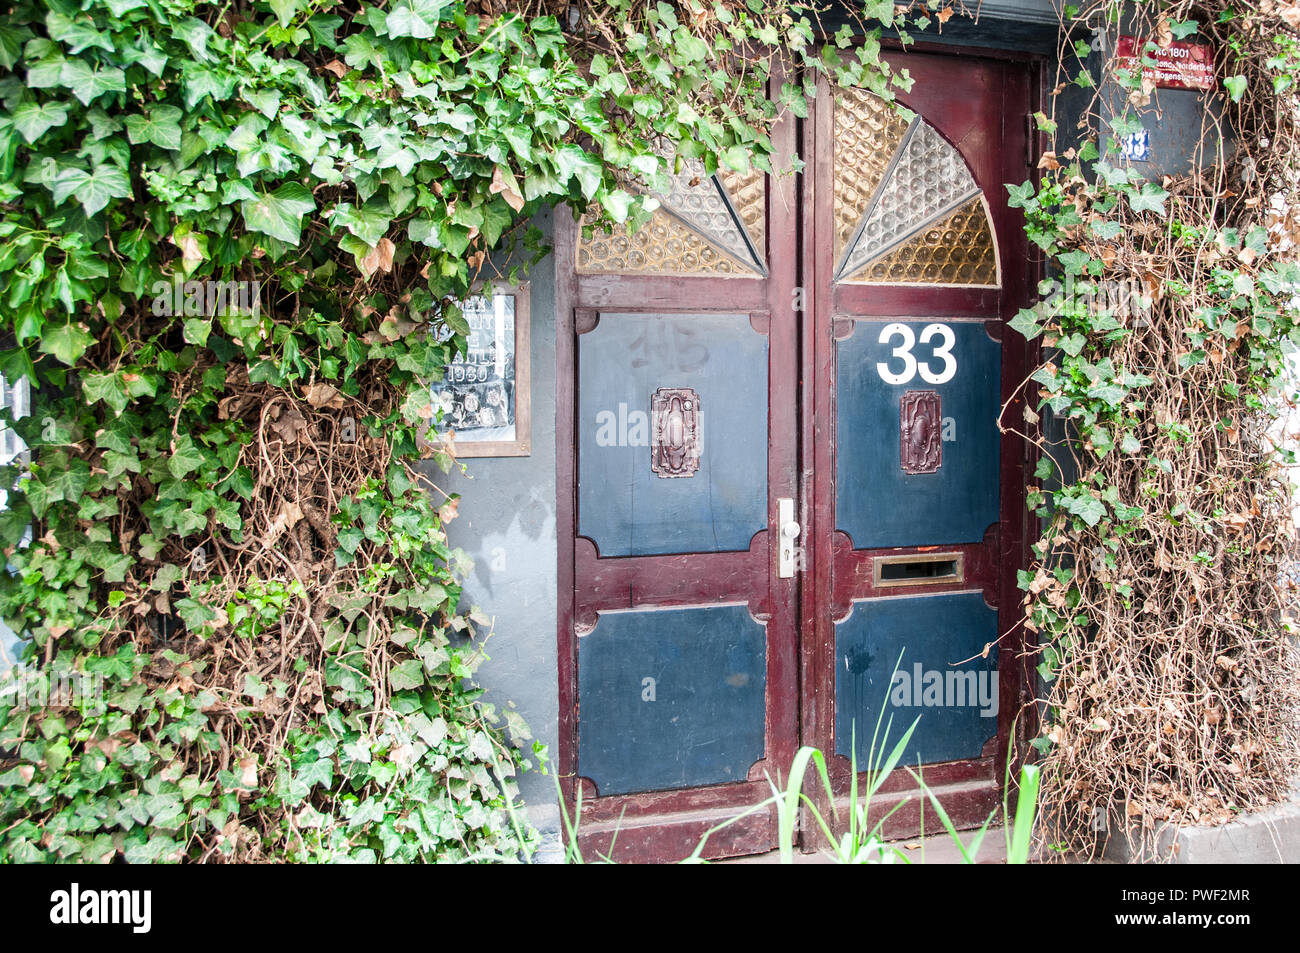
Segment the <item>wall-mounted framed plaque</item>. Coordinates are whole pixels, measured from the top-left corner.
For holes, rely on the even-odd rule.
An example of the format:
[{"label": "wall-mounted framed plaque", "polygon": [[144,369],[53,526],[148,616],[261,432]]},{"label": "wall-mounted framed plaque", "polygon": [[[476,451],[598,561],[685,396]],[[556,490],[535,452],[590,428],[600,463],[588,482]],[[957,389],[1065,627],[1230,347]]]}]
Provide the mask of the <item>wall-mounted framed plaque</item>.
[{"label": "wall-mounted framed plaque", "polygon": [[488,294],[474,296],[461,303],[462,311],[469,328],[466,352],[455,354],[442,379],[431,387],[434,409],[442,408],[442,420],[436,427],[439,433],[453,432],[456,457],[528,456],[531,452],[529,356],[530,350],[529,285],[525,282],[517,285],[496,287]]}]

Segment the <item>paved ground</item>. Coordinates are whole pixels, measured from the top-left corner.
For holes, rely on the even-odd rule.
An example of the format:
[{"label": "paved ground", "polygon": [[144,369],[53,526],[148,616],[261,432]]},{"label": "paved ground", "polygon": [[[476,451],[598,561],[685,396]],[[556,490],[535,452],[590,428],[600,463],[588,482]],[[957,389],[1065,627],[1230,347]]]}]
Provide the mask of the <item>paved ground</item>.
[{"label": "paved ground", "polygon": [[[916,864],[957,864],[963,862],[959,851],[947,834],[898,842],[909,862]],[[1005,836],[1001,827],[988,831],[975,858],[976,862],[982,864],[1000,864],[1005,862]],[[715,862],[729,864],[780,864],[779,851],[770,853]],[[796,850],[794,856],[794,864],[827,864],[835,862],[825,853],[806,854]],[[969,843],[972,839],[974,831],[960,832],[963,842]]]}]

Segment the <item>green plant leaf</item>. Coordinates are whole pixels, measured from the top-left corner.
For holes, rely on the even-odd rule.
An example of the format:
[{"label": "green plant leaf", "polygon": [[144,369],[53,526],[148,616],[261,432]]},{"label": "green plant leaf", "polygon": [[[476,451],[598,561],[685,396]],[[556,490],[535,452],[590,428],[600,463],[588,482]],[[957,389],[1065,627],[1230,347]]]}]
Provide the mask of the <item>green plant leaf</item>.
[{"label": "green plant leaf", "polygon": [[302,6],[302,0],[268,0],[269,5],[276,16],[281,27],[286,27],[291,24]]},{"label": "green plant leaf", "polygon": [[1010,183],[1004,184],[1009,194],[1008,205],[1012,208],[1028,208],[1032,202],[1036,191],[1032,181],[1027,181],[1018,186]]},{"label": "green plant leaf", "polygon": [[125,74],[121,69],[114,67],[106,67],[95,69],[81,59],[70,59],[63,61],[59,75],[59,84],[71,90],[73,94],[82,104],[87,106],[106,93],[125,91]]},{"label": "green plant leaf", "polygon": [[93,216],[105,207],[114,198],[128,199],[132,197],[130,181],[126,172],[115,164],[107,163],[95,167],[90,173],[76,167],[65,169],[57,175],[51,184],[52,193],[56,204],[60,204],[74,194],[88,216]]},{"label": "green plant leaf", "polygon": [[41,335],[39,349],[43,353],[50,354],[62,363],[72,366],[95,340],[84,325],[69,323],[61,326],[51,327],[47,326]]},{"label": "green plant leaf", "polygon": [[206,318],[192,318],[183,320],[183,336],[186,341],[201,347],[206,346],[208,338],[211,332],[211,321]]},{"label": "green plant leaf", "polygon": [[1148,182],[1143,185],[1140,191],[1136,190],[1131,190],[1126,193],[1131,207],[1135,212],[1153,211],[1163,216],[1165,212],[1164,204],[1169,194],[1164,188],[1155,183]]},{"label": "green plant leaf", "polygon": [[46,15],[45,24],[50,37],[64,45],[70,53],[79,53],[88,48],[96,47],[110,54],[115,52],[111,37],[95,28],[93,20],[87,16],[74,18],[52,10]]},{"label": "green plant leaf", "polygon": [[298,183],[286,183],[271,193],[265,193],[256,198],[243,200],[241,210],[248,228],[296,246],[300,240],[302,217],[316,208],[315,200],[307,189]]},{"label": "green plant leaf", "polygon": [[182,479],[202,465],[205,459],[203,452],[194,442],[188,434],[181,434],[174,442],[172,451],[167,464],[168,471],[176,479]]},{"label": "green plant leaf", "polygon": [[409,659],[392,667],[389,673],[389,682],[394,691],[403,691],[417,688],[424,684],[425,680],[424,668],[419,660]]},{"label": "green plant leaf", "polygon": [[149,142],[168,150],[179,150],[181,143],[180,121],[182,114],[179,108],[167,105],[156,105],[150,109],[147,115],[136,114],[127,116],[125,122],[129,141],[133,144]]},{"label": "green plant leaf", "polygon": [[420,39],[427,39],[435,36],[442,12],[449,4],[449,0],[402,0],[387,15],[385,22],[389,35],[394,38],[409,37]]},{"label": "green plant leaf", "polygon": [[1007,322],[1009,327],[1021,334],[1028,340],[1032,340],[1040,335],[1044,329],[1037,323],[1038,315],[1034,309],[1025,308],[1019,310],[1016,316]]},{"label": "green plant leaf", "polygon": [[11,118],[14,126],[29,144],[33,143],[50,129],[64,125],[67,121],[68,114],[66,107],[57,103],[39,103],[28,101],[20,104],[13,111]]},{"label": "green plant leaf", "polygon": [[1007,864],[1028,864],[1032,845],[1032,835],[1037,813],[1037,804],[1041,779],[1041,769],[1036,765],[1024,765],[1021,770],[1021,774],[1015,814],[1008,840],[1007,857]]}]

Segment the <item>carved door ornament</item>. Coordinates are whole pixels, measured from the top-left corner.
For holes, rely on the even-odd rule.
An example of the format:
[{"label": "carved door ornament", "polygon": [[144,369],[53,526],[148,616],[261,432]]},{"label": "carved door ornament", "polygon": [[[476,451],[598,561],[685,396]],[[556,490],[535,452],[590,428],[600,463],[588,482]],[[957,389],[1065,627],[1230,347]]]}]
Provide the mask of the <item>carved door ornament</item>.
[{"label": "carved door ornament", "polygon": [[941,403],[939,394],[935,391],[907,391],[900,400],[900,446],[901,466],[904,472],[911,474],[937,473],[942,463],[941,426]]},{"label": "carved door ornament", "polygon": [[661,387],[651,396],[651,469],[661,478],[691,477],[698,471],[701,455],[701,428],[702,416],[698,394],[692,388],[678,387]]}]

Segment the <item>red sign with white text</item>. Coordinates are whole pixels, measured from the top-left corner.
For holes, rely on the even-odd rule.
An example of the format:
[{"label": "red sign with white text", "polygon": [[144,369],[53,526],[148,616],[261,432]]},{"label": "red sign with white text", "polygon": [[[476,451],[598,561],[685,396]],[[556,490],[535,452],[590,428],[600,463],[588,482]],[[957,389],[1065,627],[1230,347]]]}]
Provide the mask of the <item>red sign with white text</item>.
[{"label": "red sign with white text", "polygon": [[1130,36],[1120,36],[1116,48],[1116,68],[1132,71],[1141,65],[1143,79],[1150,80],[1156,87],[1165,88],[1207,90],[1213,88],[1214,80],[1212,49],[1208,45],[1173,40],[1167,48],[1159,48],[1145,54],[1146,63],[1142,63],[1144,42]]}]

